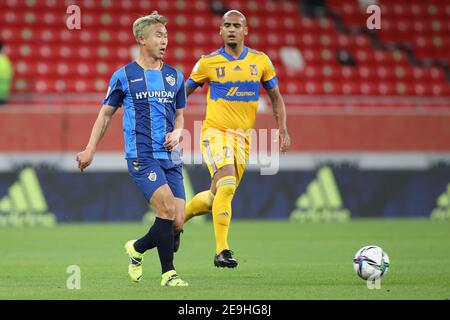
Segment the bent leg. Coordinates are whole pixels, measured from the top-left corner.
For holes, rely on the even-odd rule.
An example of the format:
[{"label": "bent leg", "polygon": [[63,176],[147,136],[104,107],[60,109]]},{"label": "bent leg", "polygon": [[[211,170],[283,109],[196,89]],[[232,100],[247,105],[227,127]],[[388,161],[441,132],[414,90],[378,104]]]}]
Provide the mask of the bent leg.
[{"label": "bent leg", "polygon": [[181,233],[183,230],[183,228],[185,220],[185,199],[175,198],[175,210],[176,212],[175,219],[173,227],[174,231],[174,248],[173,250],[175,254],[178,250],[180,245],[180,241]]},{"label": "bent leg", "polygon": [[[157,189],[152,195],[150,200],[150,204],[155,208],[156,212],[156,217],[153,226],[149,229],[148,233],[134,243],[134,249],[139,253],[143,253],[148,250],[152,249],[157,246],[155,238],[155,232],[158,232],[159,228],[160,221],[168,220],[173,222],[175,209],[173,202],[170,198],[170,190],[167,184],[164,184]],[[155,228],[155,223],[157,225]]]},{"label": "bent leg", "polygon": [[199,193],[194,196],[190,202],[186,205],[185,220],[184,222],[188,222],[191,218],[209,213],[212,211],[212,206],[214,198],[214,194],[210,190],[206,190]]},{"label": "bent leg", "polygon": [[174,198],[175,212],[174,226],[173,226],[175,234],[180,232],[183,230],[183,226],[185,221],[185,200],[183,199],[178,198]]}]

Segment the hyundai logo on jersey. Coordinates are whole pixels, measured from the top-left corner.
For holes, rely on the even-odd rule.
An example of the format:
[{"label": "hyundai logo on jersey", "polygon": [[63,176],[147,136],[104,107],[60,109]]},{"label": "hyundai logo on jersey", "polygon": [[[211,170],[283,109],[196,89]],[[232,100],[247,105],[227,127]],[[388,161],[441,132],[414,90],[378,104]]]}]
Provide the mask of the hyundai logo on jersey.
[{"label": "hyundai logo on jersey", "polygon": [[156,98],[158,103],[172,103],[175,95],[174,92],[168,91],[149,91],[147,92],[137,92],[136,95],[136,99],[141,99]]}]

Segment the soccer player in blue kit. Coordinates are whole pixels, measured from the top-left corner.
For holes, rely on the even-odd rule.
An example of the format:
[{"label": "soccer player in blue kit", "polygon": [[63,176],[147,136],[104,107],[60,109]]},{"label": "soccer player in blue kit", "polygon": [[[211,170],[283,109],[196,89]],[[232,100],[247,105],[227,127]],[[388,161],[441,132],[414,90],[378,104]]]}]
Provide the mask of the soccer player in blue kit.
[{"label": "soccer player in blue kit", "polygon": [[184,220],[185,196],[180,155],[177,147],[184,124],[183,112],[186,102],[186,95],[183,76],[181,72],[164,63],[162,59],[168,43],[168,36],[166,27],[167,19],[155,11],[150,15],[139,18],[133,23],[133,33],[139,45],[139,55],[137,59],[116,71],[111,78],[107,94],[91,133],[87,148],[77,155],[78,168],[82,171],[92,162],[97,145],[105,133],[113,115],[120,106],[124,105],[123,126],[126,158],[130,176],[156,211],[155,222],[146,235],[137,240],[130,240],[125,245],[125,249],[130,259],[128,273],[132,281],[139,282],[142,276],[142,264],[145,251],[157,247],[162,269],[161,286],[187,286],[188,284],[177,275],[173,264],[175,235],[181,230]]}]

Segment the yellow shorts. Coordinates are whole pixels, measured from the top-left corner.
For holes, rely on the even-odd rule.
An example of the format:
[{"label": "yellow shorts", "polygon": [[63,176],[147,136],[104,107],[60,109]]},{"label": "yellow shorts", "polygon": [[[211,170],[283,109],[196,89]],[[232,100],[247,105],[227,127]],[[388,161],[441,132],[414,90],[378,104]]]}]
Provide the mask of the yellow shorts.
[{"label": "yellow shorts", "polygon": [[235,165],[237,185],[240,183],[249,157],[251,137],[238,134],[231,131],[224,131],[217,129],[202,127],[201,138],[201,146],[202,154],[212,177],[218,170],[226,165]]}]

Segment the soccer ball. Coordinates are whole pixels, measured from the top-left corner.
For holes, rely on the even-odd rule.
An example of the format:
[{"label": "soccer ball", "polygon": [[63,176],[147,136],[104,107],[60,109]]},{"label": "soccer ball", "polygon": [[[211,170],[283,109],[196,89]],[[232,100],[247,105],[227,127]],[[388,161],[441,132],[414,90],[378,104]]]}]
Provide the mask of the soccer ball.
[{"label": "soccer ball", "polygon": [[386,274],[389,268],[389,258],[387,254],[381,247],[374,245],[370,245],[364,247],[357,251],[354,257],[353,262],[354,269],[359,277],[365,280],[376,280],[381,278],[385,274]]}]

